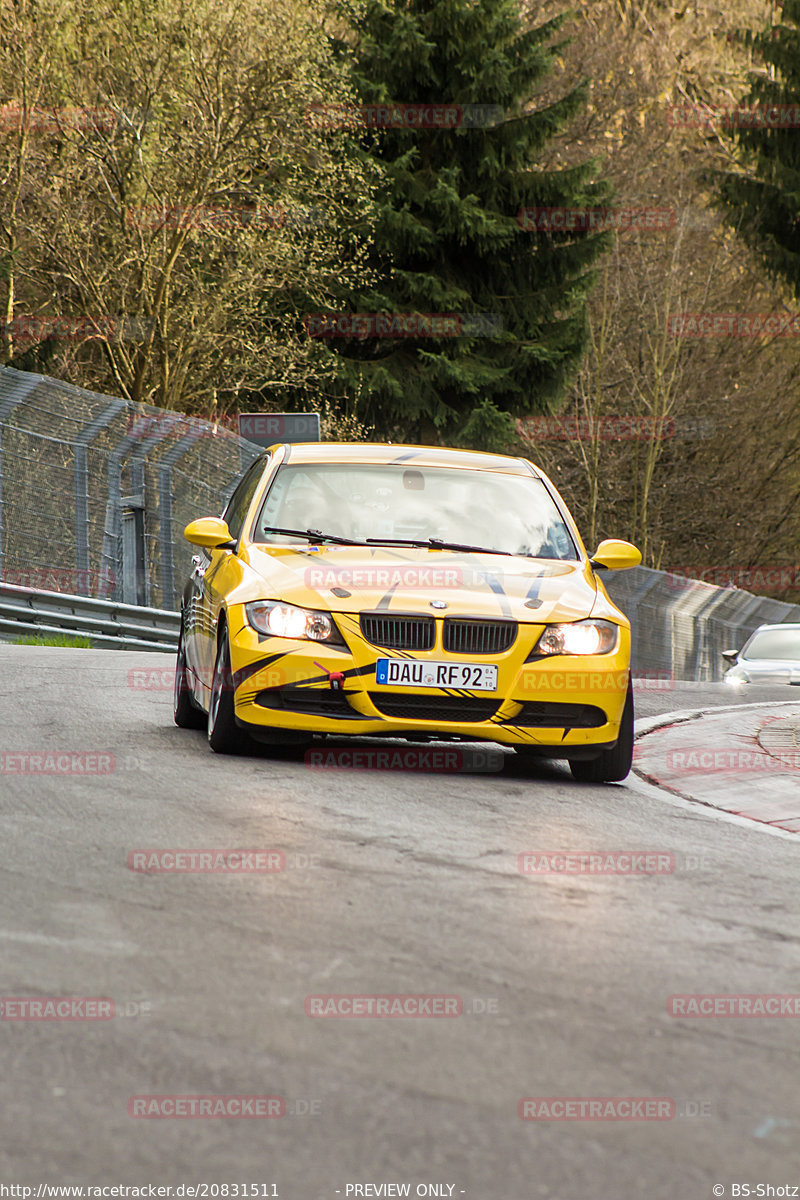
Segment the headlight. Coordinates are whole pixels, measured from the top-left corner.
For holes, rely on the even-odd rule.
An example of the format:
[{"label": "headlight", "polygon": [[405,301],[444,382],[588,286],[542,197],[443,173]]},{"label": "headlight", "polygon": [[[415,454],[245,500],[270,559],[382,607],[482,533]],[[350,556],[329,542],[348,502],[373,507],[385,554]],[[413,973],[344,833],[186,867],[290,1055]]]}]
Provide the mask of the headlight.
[{"label": "headlight", "polygon": [[295,639],[306,639],[321,642],[344,644],[342,637],[332,617],[328,613],[300,608],[277,601],[255,601],[245,605],[248,621],[252,627],[265,635]]},{"label": "headlight", "polygon": [[594,655],[611,653],[617,649],[619,642],[619,628],[611,622],[603,620],[587,620],[579,622],[547,625],[532,652],[536,655]]}]

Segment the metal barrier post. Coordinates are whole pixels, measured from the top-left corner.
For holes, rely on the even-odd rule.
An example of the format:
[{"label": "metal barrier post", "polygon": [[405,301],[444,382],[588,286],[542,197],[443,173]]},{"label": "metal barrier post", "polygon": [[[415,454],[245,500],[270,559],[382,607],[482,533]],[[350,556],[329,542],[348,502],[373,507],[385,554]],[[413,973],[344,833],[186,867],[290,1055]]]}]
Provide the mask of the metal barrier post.
[{"label": "metal barrier post", "polygon": [[112,420],[125,408],[125,401],[115,400],[110,403],[102,414],[86,427],[76,440],[74,447],[75,493],[75,528],[76,550],[76,593],[86,595],[90,594],[89,500],[88,445],[101,430],[109,425]]},{"label": "metal barrier post", "polygon": [[123,498],[121,502],[122,534],[122,599],[124,604],[146,605],[148,588],[144,521],[145,505],[143,496]]},{"label": "metal barrier post", "polygon": [[[0,579],[2,579],[4,540],[3,462],[2,429],[2,424],[14,407],[23,402],[26,397],[36,386],[42,377],[36,375],[30,376],[17,372],[8,367],[0,377],[0,445]],[[10,378],[11,382],[9,387],[6,382]]]}]

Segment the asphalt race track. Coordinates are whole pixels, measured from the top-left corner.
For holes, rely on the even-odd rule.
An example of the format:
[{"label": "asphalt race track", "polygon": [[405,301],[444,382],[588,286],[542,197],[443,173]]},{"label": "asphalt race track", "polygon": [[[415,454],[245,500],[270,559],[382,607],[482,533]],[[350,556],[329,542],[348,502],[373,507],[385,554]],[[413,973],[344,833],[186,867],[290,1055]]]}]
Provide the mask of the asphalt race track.
[{"label": "asphalt race track", "polygon": [[[671,995],[800,994],[798,907],[799,836],[779,836],[624,785],[577,785],[560,764],[522,769],[507,755],[501,772],[310,769],[301,753],[229,759],[210,754],[203,735],[172,725],[167,656],[0,645],[0,996],[1,1180],[13,1184],[172,1185],[263,1184],[282,1200],[315,1200],[403,1194],[380,1185],[409,1185],[409,1194],[488,1200],[705,1199],[737,1185],[800,1186],[797,1017],[671,1016]],[[277,1119],[142,1119],[128,1112],[132,1096],[277,1096]],[[283,870],[163,873],[130,869],[137,850],[268,850]],[[650,851],[658,874],[524,874],[519,855]],[[658,1120],[521,1119],[524,1098],[528,1116],[546,1098],[658,1098]],[[447,996],[447,1015],[392,1018],[311,1016],[332,996]],[[21,1020],[19,998],[110,998],[115,1016],[105,1019]],[[733,702],[728,690],[677,688],[639,695],[638,715]],[[757,698],[786,700],[785,688]]]}]

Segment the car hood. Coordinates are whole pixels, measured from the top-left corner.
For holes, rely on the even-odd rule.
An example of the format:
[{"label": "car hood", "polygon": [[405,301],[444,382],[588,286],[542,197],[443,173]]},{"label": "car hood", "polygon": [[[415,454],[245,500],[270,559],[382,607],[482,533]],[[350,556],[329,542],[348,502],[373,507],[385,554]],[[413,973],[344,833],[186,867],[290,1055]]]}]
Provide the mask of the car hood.
[{"label": "car hood", "polygon": [[743,681],[771,683],[793,683],[800,684],[800,661],[795,660],[741,659],[725,674],[725,680],[729,682]]},{"label": "car hood", "polygon": [[621,617],[597,586],[588,563],[413,548],[382,548],[371,550],[358,547],[334,546],[319,550],[282,546],[266,548],[252,544],[247,551],[250,570],[229,601],[239,603],[259,598],[280,599],[300,606],[344,613],[379,610],[398,613],[435,612],[432,601],[445,602],[447,615],[500,619],[504,617],[537,624],[555,620],[575,620],[594,615]]}]

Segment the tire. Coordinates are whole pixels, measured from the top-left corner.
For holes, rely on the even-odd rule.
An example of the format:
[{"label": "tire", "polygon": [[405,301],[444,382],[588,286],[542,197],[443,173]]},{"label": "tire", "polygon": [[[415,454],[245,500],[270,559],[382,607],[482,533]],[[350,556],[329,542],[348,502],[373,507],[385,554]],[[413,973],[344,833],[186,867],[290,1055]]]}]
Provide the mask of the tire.
[{"label": "tire", "polygon": [[207,724],[207,733],[209,745],[214,752],[224,754],[245,754],[250,748],[250,738],[236,723],[235,718],[229,641],[227,631],[224,627],[220,633],[211,691]]},{"label": "tire", "polygon": [[619,782],[625,779],[629,773],[632,765],[634,733],[634,710],[632,690],[629,683],[628,691],[621,721],[619,737],[616,744],[612,749],[603,751],[598,757],[588,760],[575,760],[570,762],[570,770],[575,781],[591,783]]},{"label": "tire", "polygon": [[194,703],[186,672],[186,661],[184,643],[183,619],[181,619],[173,693],[173,716],[175,724],[179,727],[185,729],[204,729],[207,723],[205,715]]}]

